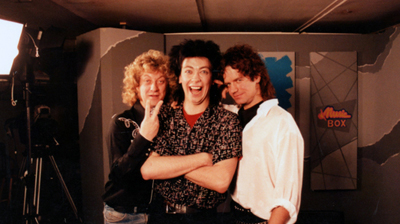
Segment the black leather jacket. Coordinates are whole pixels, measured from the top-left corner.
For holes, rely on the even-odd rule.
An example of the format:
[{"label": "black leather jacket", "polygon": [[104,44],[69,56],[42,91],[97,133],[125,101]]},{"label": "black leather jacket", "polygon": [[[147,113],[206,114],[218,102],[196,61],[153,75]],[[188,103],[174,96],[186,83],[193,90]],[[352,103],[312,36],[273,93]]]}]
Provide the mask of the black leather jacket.
[{"label": "black leather jacket", "polygon": [[111,122],[107,141],[110,159],[110,170],[109,179],[105,186],[105,192],[102,197],[103,201],[109,206],[120,212],[126,213],[139,212],[145,212],[150,204],[152,192],[152,180],[146,181],[142,178],[140,170],[141,167],[148,157],[150,152],[151,142],[145,139],[139,132],[139,127],[144,117],[144,109],[138,101],[130,110],[127,110],[120,114],[114,115]]}]

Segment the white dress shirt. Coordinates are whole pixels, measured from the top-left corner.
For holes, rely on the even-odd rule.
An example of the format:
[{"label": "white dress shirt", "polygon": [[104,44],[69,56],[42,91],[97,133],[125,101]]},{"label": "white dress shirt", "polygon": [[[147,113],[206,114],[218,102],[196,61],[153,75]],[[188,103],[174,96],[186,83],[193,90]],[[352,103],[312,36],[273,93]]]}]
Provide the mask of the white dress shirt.
[{"label": "white dress shirt", "polygon": [[270,219],[271,213],[273,209],[279,206],[283,207],[289,212],[290,218],[289,223],[295,223],[299,210],[300,205],[303,174],[304,143],[300,132],[291,114],[279,107],[277,99],[271,99],[262,103],[257,111],[257,115],[246,125],[243,131],[243,157],[239,162],[236,186],[232,199],[245,208],[250,209],[253,214],[266,220]]}]

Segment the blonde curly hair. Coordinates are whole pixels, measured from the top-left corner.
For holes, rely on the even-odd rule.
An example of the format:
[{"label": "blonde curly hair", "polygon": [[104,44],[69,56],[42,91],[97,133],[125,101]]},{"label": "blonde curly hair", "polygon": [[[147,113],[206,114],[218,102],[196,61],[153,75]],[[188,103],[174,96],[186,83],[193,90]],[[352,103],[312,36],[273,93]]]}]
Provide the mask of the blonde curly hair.
[{"label": "blonde curly hair", "polygon": [[145,72],[160,72],[166,75],[168,81],[167,90],[164,102],[168,102],[171,101],[171,93],[176,87],[176,77],[170,72],[169,65],[169,58],[161,52],[156,50],[150,50],[145,52],[140,55],[130,64],[125,67],[123,83],[124,84],[123,89],[122,96],[123,102],[129,106],[133,106],[138,99],[138,94],[137,89],[140,85],[140,81],[141,75]]}]

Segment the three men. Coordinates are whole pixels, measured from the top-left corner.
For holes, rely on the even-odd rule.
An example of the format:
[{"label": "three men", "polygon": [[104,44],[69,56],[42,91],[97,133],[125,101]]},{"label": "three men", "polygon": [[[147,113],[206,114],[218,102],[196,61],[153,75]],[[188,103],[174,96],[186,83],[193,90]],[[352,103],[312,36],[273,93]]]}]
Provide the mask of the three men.
[{"label": "three men", "polygon": [[[222,66],[223,77],[229,93],[240,107],[238,120],[236,115],[223,109],[219,104],[220,95],[215,82],[221,57],[218,45],[210,41],[186,40],[180,44],[173,47],[170,54],[170,68],[175,72],[178,88],[173,94],[178,106],[174,109],[164,107],[160,113],[160,128],[145,129],[140,132],[147,136],[151,136],[148,141],[157,135],[153,141],[154,150],[141,168],[141,173],[144,180],[152,179],[156,180],[155,187],[161,207],[159,217],[153,216],[152,223],[215,223],[222,222],[216,211],[216,207],[226,199],[226,191],[233,177],[243,146],[243,156],[240,160],[234,189],[232,193],[233,204],[232,208],[236,223],[295,223],[300,205],[303,171],[303,162],[304,146],[301,134],[292,116],[287,112],[278,106],[278,102],[275,98],[275,92],[264,64],[255,51],[249,45],[237,45],[227,50],[223,57]],[[149,118],[159,120],[149,111],[144,118],[145,122]],[[159,112],[157,106],[154,113]]]},{"label": "three men", "polygon": [[233,211],[236,223],[267,223],[271,224],[280,223],[295,223],[300,207],[303,172],[304,145],[302,136],[291,114],[278,106],[278,101],[275,97],[275,91],[264,64],[257,53],[248,45],[237,45],[228,49],[223,56],[222,63],[222,69],[225,83],[231,96],[240,107],[239,118],[243,127],[243,156],[239,162],[235,189],[232,193],[233,205]]}]

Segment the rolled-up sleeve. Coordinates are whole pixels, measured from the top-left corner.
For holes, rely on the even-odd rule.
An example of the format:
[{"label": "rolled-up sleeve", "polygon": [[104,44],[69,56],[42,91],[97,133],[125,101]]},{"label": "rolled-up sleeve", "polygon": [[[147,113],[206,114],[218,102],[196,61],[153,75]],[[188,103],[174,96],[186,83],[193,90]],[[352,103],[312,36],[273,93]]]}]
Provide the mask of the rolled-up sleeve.
[{"label": "rolled-up sleeve", "polygon": [[304,144],[303,139],[299,133],[286,128],[279,129],[279,135],[275,135],[280,139],[277,142],[277,146],[275,154],[276,158],[276,175],[274,192],[273,197],[274,199],[271,204],[272,209],[279,206],[283,207],[290,213],[290,219],[289,223],[295,223],[300,206],[302,185],[303,171]]}]

